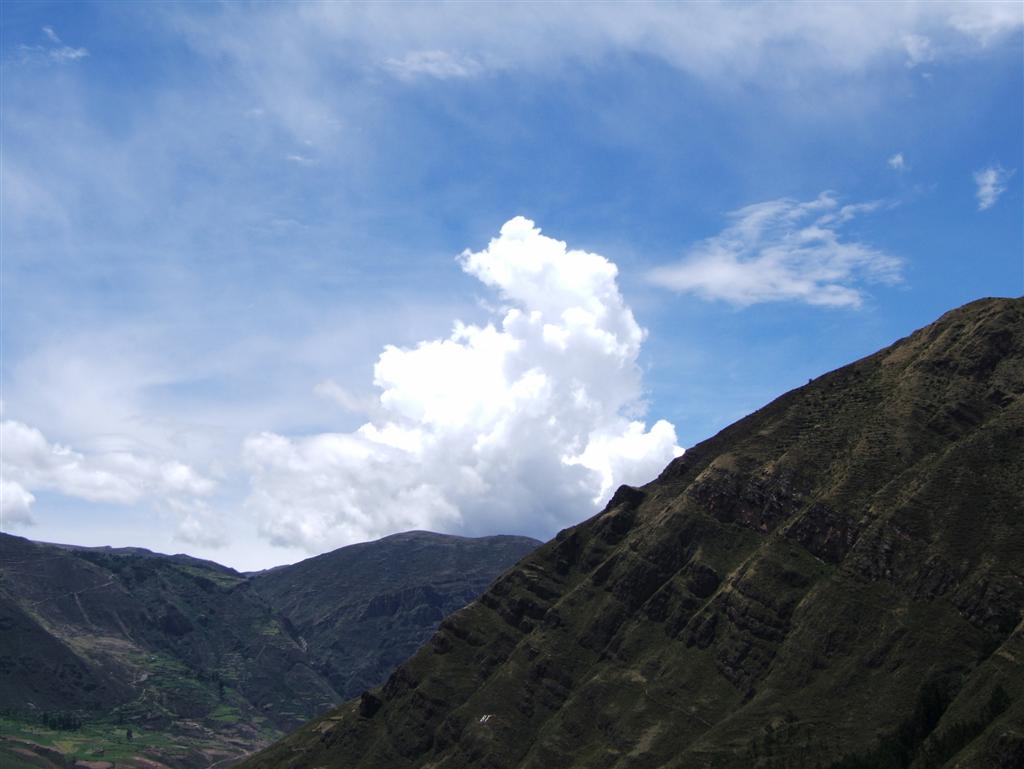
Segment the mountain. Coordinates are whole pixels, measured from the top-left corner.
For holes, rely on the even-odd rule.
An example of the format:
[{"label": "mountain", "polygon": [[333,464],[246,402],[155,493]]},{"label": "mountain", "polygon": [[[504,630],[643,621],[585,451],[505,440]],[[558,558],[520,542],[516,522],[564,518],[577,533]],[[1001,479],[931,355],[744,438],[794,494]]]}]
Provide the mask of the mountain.
[{"label": "mountain", "polygon": [[172,767],[204,767],[217,758],[249,752],[364,688],[383,682],[394,666],[428,638],[443,617],[478,595],[495,577],[540,543],[521,537],[462,538],[418,531],[345,548],[295,564],[252,575],[185,555],[164,556],[139,548],[89,548],[41,543],[0,534],[0,712],[6,717],[0,734],[26,729],[25,742],[36,742],[28,732],[59,728],[110,756],[113,742],[121,753],[156,758]]},{"label": "mountain", "polygon": [[793,390],[674,460],[657,479],[640,488],[621,487],[602,513],[554,538],[511,569],[474,603],[446,618],[435,635],[381,686],[321,717],[241,765],[247,769],[352,769],[426,767],[437,769],[825,767],[829,768],[1024,767],[1024,300],[988,299],[966,305],[882,351]]},{"label": "mountain", "polygon": [[345,700],[383,682],[395,667],[416,651],[431,636],[442,619],[480,595],[500,573],[540,544],[537,540],[510,535],[468,539],[425,532],[408,532],[388,537],[380,541],[353,545],[286,567],[255,575],[251,584],[287,620],[293,633],[306,645],[309,663]]}]

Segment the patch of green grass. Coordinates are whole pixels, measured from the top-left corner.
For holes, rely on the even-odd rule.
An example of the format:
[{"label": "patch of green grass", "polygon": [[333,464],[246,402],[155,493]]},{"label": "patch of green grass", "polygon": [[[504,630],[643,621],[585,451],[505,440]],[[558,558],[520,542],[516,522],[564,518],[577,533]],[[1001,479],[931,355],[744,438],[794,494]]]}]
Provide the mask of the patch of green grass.
[{"label": "patch of green grass", "polygon": [[206,569],[196,566],[182,565],[177,567],[182,571],[191,575],[206,579],[214,583],[223,588],[231,588],[238,584],[246,581],[246,577],[231,575],[211,569]]},{"label": "patch of green grass", "polygon": [[220,723],[237,723],[240,719],[240,714],[237,708],[224,704],[219,705],[210,713],[209,718]]},{"label": "patch of green grass", "polygon": [[[57,731],[38,725],[20,722],[5,718],[0,720],[0,732],[9,739],[32,743],[54,749],[67,756],[72,755],[82,759],[93,760],[105,759],[111,761],[125,760],[144,751],[153,750],[164,752],[182,743],[180,737],[163,731],[144,729],[134,726],[119,726],[114,724],[100,723],[87,724],[75,731]],[[128,729],[132,731],[132,740],[127,739]]]},{"label": "patch of green grass", "polygon": [[[55,767],[52,756],[30,756],[25,754],[34,744],[58,752],[65,758],[73,757],[79,760],[112,762],[118,766],[133,767],[140,756],[156,758],[172,767],[195,766],[203,751],[220,750],[227,754],[239,752],[238,733],[234,729],[188,732],[176,731],[173,726],[166,729],[150,729],[135,724],[123,725],[106,722],[90,722],[77,731],[56,731],[43,726],[0,717],[0,732],[7,741],[0,745],[0,765],[3,769],[25,767]],[[223,705],[214,710],[213,721],[227,727],[241,724],[242,717],[236,708]],[[269,742],[282,736],[279,731],[257,724],[255,741],[262,743]]]},{"label": "patch of green grass", "polygon": [[275,620],[271,620],[259,628],[259,632],[261,636],[272,637],[276,637],[282,635],[282,629],[279,623]]}]

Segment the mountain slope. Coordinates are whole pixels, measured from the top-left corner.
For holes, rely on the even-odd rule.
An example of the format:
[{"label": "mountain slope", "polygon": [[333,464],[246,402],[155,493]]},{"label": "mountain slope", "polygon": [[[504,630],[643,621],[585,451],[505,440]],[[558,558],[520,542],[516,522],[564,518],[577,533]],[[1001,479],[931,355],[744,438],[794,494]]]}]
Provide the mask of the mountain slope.
[{"label": "mountain slope", "polygon": [[[0,713],[17,723],[92,722],[134,728],[136,742],[141,732],[174,735],[183,749],[159,753],[160,759],[174,766],[206,766],[214,756],[246,753],[350,696],[349,679],[375,686],[434,629],[445,614],[477,596],[494,577],[539,543],[519,536],[472,539],[416,532],[341,549],[297,564],[247,577],[221,565],[181,555],[167,556],[136,548],[86,548],[40,543],[0,534]],[[362,654],[319,646],[327,637],[316,627],[320,610],[346,624]],[[379,604],[389,611],[385,617],[360,618]],[[359,574],[362,565],[391,564],[390,568]]]},{"label": "mountain slope", "polygon": [[283,568],[270,570],[254,576],[253,586],[282,615],[307,648],[311,665],[346,699],[383,682],[391,671],[429,638],[443,618],[481,594],[499,574],[541,543],[533,539],[513,536],[497,536],[469,539],[424,532],[408,532],[344,548]]},{"label": "mountain slope", "polygon": [[334,767],[529,768],[556,767],[1018,767],[1024,760],[1024,300],[989,299],[971,303],[886,349],[788,393],[672,462],[658,479],[639,489],[621,487],[602,514],[560,534],[505,575],[474,603],[446,619],[430,641],[376,690],[311,723],[242,765],[249,769]]}]

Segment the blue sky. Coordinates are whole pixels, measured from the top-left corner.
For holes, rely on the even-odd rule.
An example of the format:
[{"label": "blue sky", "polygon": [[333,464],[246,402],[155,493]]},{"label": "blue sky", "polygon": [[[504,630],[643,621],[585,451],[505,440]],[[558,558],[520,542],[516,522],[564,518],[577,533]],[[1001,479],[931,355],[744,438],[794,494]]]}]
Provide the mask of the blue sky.
[{"label": "blue sky", "polygon": [[874,351],[972,298],[1024,293],[1022,8],[1019,4],[606,4],[404,5],[7,2],[2,9],[3,529],[39,539],[193,552],[244,568],[263,567],[405,528],[546,536],[593,513],[615,483],[647,481],[673,455],[807,379]]}]

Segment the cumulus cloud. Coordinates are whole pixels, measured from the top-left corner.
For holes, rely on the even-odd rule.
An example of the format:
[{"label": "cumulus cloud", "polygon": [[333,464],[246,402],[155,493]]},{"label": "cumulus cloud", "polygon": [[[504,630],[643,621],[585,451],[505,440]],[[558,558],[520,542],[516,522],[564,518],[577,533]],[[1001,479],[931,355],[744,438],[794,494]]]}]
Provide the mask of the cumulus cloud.
[{"label": "cumulus cloud", "polygon": [[0,440],[3,446],[2,465],[4,512],[11,522],[28,521],[30,508],[35,498],[31,491],[47,490],[90,501],[132,505],[147,497],[153,497],[180,511],[187,511],[198,505],[200,499],[213,493],[215,484],[189,466],[175,460],[161,461],[124,451],[115,451],[86,455],[71,448],[48,441],[41,431],[21,422],[9,419],[0,422]]},{"label": "cumulus cloud", "polygon": [[34,523],[30,509],[35,500],[35,496],[18,483],[4,478],[0,478],[0,531],[5,531],[10,527],[28,526]]},{"label": "cumulus cloud", "polygon": [[1008,171],[997,164],[975,171],[973,175],[976,186],[976,196],[978,203],[978,210],[982,211],[992,207],[1007,188],[1007,182],[1013,174],[1012,170]]},{"label": "cumulus cloud", "polygon": [[813,305],[837,307],[858,307],[863,301],[862,283],[894,283],[900,280],[901,260],[863,243],[842,239],[842,227],[861,214],[876,210],[878,203],[840,205],[833,195],[826,192],[813,201],[803,202],[781,199],[750,205],[730,214],[731,224],[719,234],[691,247],[682,262],[652,270],[648,277],[653,283],[682,293],[692,293],[710,300],[721,300],[740,306],[777,301],[799,301]]},{"label": "cumulus cloud", "polygon": [[[262,534],[276,544],[318,550],[416,527],[474,534],[513,530],[545,536],[592,513],[620,483],[646,483],[680,452],[673,425],[661,419],[649,428],[639,418],[643,410],[641,374],[636,360],[645,334],[617,289],[617,267],[601,255],[567,248],[565,243],[543,235],[533,222],[519,216],[507,222],[484,250],[460,255],[462,269],[498,293],[504,305],[485,326],[456,322],[449,337],[422,341],[411,349],[387,345],[376,362],[373,384],[380,390],[375,415],[356,431],[293,438],[267,432],[246,440],[243,453],[252,477],[247,507],[256,515]],[[337,392],[326,384],[320,388],[329,398]]]},{"label": "cumulus cloud", "polygon": [[896,153],[888,158],[887,163],[890,168],[896,171],[901,172],[907,169],[908,167],[904,157],[902,153]]}]

